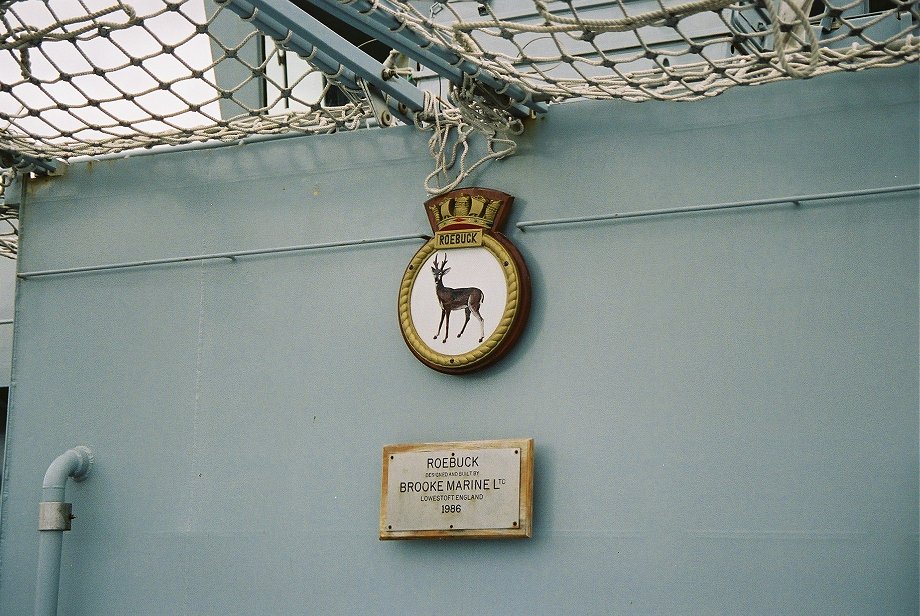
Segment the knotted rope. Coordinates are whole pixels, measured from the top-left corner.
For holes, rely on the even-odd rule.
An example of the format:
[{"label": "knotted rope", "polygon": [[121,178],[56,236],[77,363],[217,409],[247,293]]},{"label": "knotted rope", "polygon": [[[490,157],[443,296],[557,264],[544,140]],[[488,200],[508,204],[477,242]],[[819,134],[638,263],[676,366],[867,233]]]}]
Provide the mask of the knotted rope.
[{"label": "knotted rope", "polygon": [[[455,189],[471,174],[489,161],[503,159],[515,153],[517,144],[513,137],[523,133],[523,123],[508,112],[506,105],[488,104],[477,90],[475,80],[465,74],[461,87],[452,87],[449,96],[454,105],[449,105],[429,92],[425,92],[424,111],[416,116],[416,127],[422,130],[432,130],[433,134],[429,140],[429,150],[435,162],[435,169],[425,178],[424,185],[426,192],[432,196]],[[486,138],[486,153],[470,166],[467,162],[473,134],[478,132]],[[459,169],[453,171],[459,159]]]}]

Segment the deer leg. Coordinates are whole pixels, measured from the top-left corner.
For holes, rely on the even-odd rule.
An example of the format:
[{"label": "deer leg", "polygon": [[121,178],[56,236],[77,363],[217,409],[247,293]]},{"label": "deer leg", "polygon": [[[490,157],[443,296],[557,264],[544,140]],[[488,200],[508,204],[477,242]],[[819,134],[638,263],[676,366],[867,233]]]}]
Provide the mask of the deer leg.
[{"label": "deer leg", "polygon": [[439,323],[439,327],[434,339],[438,338],[440,334],[441,328],[444,324],[445,316],[447,313],[447,311],[442,309],[442,313],[441,318]]},{"label": "deer leg", "polygon": [[460,333],[458,333],[457,337],[460,338],[464,332],[467,325],[470,319],[470,309],[468,306],[465,310],[465,321]]},{"label": "deer leg", "polygon": [[[479,320],[480,324],[481,336],[479,340],[480,344],[484,338],[484,321],[479,312],[478,308],[472,311],[473,315]],[[469,319],[469,313],[466,318]]]},{"label": "deer leg", "polygon": [[441,343],[446,343],[447,337],[448,337],[449,327],[450,310],[445,310],[444,314],[445,316],[445,329],[444,338]]}]

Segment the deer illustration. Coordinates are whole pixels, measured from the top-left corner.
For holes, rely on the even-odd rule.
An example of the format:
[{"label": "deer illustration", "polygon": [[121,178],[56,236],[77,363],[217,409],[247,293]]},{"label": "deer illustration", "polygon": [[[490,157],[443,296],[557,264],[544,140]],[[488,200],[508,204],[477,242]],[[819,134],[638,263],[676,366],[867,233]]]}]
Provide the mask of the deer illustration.
[{"label": "deer illustration", "polygon": [[444,338],[441,343],[446,343],[448,335],[450,313],[455,310],[465,309],[465,322],[457,338],[461,337],[464,332],[472,314],[479,320],[481,333],[479,343],[484,340],[484,321],[479,311],[480,305],[484,300],[484,293],[476,287],[453,289],[443,285],[443,276],[451,269],[447,265],[446,254],[439,266],[436,255],[432,269],[436,287],[436,294],[442,310],[438,331],[433,339],[439,338],[442,326],[444,326]]}]

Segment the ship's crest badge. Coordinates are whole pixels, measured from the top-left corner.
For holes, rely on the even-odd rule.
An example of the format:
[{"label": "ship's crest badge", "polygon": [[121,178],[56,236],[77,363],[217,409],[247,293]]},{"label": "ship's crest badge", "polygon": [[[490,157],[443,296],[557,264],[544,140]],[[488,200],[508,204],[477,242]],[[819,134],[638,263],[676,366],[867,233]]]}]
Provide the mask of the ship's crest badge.
[{"label": "ship's crest badge", "polygon": [[523,259],[513,243],[499,231],[511,209],[514,197],[499,191],[481,188],[463,188],[429,199],[424,206],[435,236],[419,249],[407,267],[400,286],[398,312],[401,331],[410,350],[423,363],[436,370],[449,373],[471,372],[489,365],[507,353],[520,336],[529,313],[530,303],[530,277]]}]

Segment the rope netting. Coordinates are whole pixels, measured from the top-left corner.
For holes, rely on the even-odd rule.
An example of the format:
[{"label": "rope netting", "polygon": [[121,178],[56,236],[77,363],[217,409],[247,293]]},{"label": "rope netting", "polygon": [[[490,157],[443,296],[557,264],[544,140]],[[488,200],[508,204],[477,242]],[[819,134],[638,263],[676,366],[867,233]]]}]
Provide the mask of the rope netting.
[{"label": "rope netting", "polygon": [[[920,0],[412,0],[271,0],[294,3],[331,24],[323,15],[352,12],[351,30],[369,35],[352,50],[376,43],[373,29],[361,27],[376,21],[426,53],[410,59],[385,47],[382,65],[425,93],[424,104],[401,118],[435,134],[430,143],[437,169],[425,182],[429,193],[448,190],[476,165],[514,152],[513,136],[522,129],[520,101],[552,103],[578,98],[625,100],[691,100],[717,95],[730,87],[916,62],[920,56]],[[41,159],[107,155],[131,149],[294,132],[314,135],[382,123],[370,90],[343,67],[334,69],[292,46],[293,32],[266,29],[247,0],[0,0],[0,153]],[[489,151],[475,165],[466,165],[467,138],[473,131],[487,134]],[[0,254],[15,252],[15,231],[0,230]]]},{"label": "rope netting", "polygon": [[[295,76],[273,74],[270,67],[285,64],[285,52],[279,46],[269,45],[266,54],[256,28],[248,27],[244,33],[228,40],[216,35],[220,19],[239,21],[239,17],[201,0],[165,2],[158,0],[55,0],[45,1],[23,0],[0,4],[0,121],[7,124],[0,135],[0,146],[29,155],[62,157],[105,154],[127,149],[214,139],[237,139],[252,135],[291,131],[328,132],[341,127],[355,127],[367,114],[359,94],[340,89],[343,101],[334,107],[318,104],[334,82],[317,80],[318,70],[308,67]],[[320,84],[310,100],[297,98],[298,85],[309,80]]]},{"label": "rope netting", "polygon": [[428,40],[447,47],[507,82],[556,101],[574,98],[621,99],[632,101],[661,100],[691,100],[718,94],[733,86],[815,76],[831,72],[897,65],[917,60],[920,49],[918,1],[914,0],[769,0],[623,1],[595,2],[527,0],[531,11],[519,11],[509,19],[487,3],[435,4],[427,15],[410,4],[396,0],[375,5],[424,34]]},{"label": "rope netting", "polygon": [[[18,208],[7,204],[4,200],[0,200],[0,256],[14,259],[18,248]],[[12,171],[6,170],[0,173],[0,187],[4,190],[12,183],[14,175]]]}]

